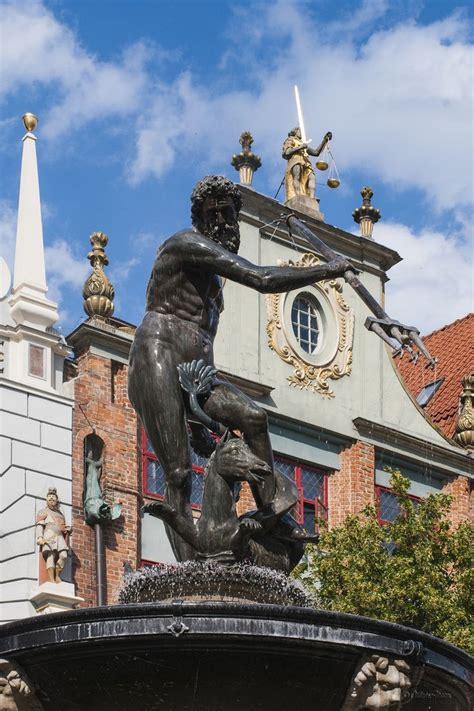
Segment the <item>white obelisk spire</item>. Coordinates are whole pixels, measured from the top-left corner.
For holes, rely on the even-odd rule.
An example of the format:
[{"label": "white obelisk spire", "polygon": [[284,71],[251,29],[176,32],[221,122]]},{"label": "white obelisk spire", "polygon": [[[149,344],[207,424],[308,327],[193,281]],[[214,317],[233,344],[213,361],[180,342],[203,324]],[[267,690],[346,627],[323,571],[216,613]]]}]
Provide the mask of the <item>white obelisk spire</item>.
[{"label": "white obelisk spire", "polygon": [[32,113],[26,113],[23,118],[27,132],[23,138],[23,145],[20,186],[12,298],[10,300],[11,314],[16,323],[44,330],[58,320],[57,305],[45,297],[47,291],[40,197],[36,150],[36,138],[32,133],[38,121]]}]

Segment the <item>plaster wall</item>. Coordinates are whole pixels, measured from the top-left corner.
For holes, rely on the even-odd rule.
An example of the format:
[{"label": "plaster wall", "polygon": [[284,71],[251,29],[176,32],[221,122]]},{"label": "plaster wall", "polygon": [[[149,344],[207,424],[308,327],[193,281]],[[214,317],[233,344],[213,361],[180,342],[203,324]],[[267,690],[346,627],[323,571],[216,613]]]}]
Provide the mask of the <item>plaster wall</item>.
[{"label": "plaster wall", "polygon": [[42,393],[4,380],[0,382],[0,619],[3,622],[35,614],[35,610],[29,599],[38,584],[39,557],[36,542],[35,520],[37,512],[45,506],[45,497],[49,487],[56,487],[66,522],[71,523],[72,490],[71,485],[72,400],[59,396],[46,396]]}]

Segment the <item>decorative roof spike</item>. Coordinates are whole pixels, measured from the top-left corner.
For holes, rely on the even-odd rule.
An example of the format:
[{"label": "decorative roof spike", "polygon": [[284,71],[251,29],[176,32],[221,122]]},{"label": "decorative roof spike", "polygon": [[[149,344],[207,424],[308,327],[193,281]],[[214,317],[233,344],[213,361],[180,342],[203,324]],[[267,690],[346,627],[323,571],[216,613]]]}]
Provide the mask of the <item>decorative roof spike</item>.
[{"label": "decorative roof spike", "polygon": [[108,265],[108,259],[104,250],[108,242],[108,238],[106,234],[102,232],[94,232],[90,237],[90,241],[92,245],[92,251],[87,255],[93,269],[92,273],[87,279],[83,286],[84,309],[89,317],[98,316],[105,318],[111,316],[114,310],[114,288],[105,273],[103,268]]},{"label": "decorative roof spike", "polygon": [[371,203],[371,199],[373,196],[373,190],[367,186],[360,191],[363,199],[362,205],[354,210],[352,214],[354,221],[360,225],[361,235],[368,238],[372,238],[374,225],[381,217],[380,210],[373,207]]},{"label": "decorative roof spike", "polygon": [[462,385],[463,389],[460,396],[459,409],[459,415],[456,424],[456,429],[454,439],[457,443],[464,447],[468,450],[474,452],[474,372],[465,376],[462,380]]},{"label": "decorative roof spike", "polygon": [[9,301],[11,318],[19,325],[23,325],[43,331],[54,324],[58,318],[57,305],[46,297],[48,291],[46,277],[39,180],[36,147],[37,138],[32,132],[39,121],[33,113],[25,113],[22,119],[27,131],[23,138],[20,183],[12,295]]},{"label": "decorative roof spike", "polygon": [[33,132],[37,125],[38,121],[37,116],[31,112],[27,112],[23,115],[22,119],[26,129],[29,132]]},{"label": "decorative roof spike", "polygon": [[232,158],[231,164],[235,169],[239,171],[241,184],[251,186],[254,173],[261,165],[261,159],[251,151],[251,145],[253,142],[253,138],[251,133],[246,131],[241,134],[239,141],[242,147],[242,151],[238,154],[234,154]]}]

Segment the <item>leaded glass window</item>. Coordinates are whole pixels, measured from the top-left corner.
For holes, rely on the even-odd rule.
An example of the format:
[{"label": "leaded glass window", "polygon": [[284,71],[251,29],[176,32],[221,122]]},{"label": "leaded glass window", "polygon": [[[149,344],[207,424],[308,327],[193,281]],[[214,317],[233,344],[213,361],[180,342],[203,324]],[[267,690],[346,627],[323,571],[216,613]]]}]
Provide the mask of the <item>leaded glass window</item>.
[{"label": "leaded glass window", "polygon": [[306,294],[301,294],[295,298],[291,311],[291,321],[294,334],[301,348],[308,354],[314,354],[317,349],[320,332],[316,306],[313,298]]},{"label": "leaded glass window", "polygon": [[[379,523],[385,523],[392,522],[400,514],[399,496],[389,489],[379,486],[376,487],[377,501],[377,508]],[[409,497],[416,507],[420,501],[419,497],[410,496]]]},{"label": "leaded glass window", "polygon": [[[146,496],[150,496],[162,499],[166,497],[166,483],[163,469],[151,446],[151,445],[146,435],[143,431],[142,436],[143,485],[143,491]],[[204,473],[207,460],[191,451],[192,471],[192,484],[191,503],[194,508],[200,508],[202,503],[203,488],[204,482]]]},{"label": "leaded glass window", "polygon": [[302,524],[309,532],[317,531],[320,520],[327,520],[327,473],[304,463],[276,454],[274,460],[276,469],[296,483],[299,495],[299,499],[294,511],[292,512],[298,523]]}]

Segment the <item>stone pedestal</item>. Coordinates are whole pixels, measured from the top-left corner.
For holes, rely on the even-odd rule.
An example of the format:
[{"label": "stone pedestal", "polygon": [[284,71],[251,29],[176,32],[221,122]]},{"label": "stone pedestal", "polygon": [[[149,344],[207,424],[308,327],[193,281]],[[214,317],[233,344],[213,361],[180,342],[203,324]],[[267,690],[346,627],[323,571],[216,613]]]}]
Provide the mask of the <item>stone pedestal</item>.
[{"label": "stone pedestal", "polygon": [[84,600],[76,595],[73,583],[62,582],[60,583],[46,582],[39,586],[37,590],[31,595],[30,600],[35,607],[37,614],[46,614],[58,612],[62,612],[75,609]]},{"label": "stone pedestal", "polygon": [[295,195],[295,196],[286,201],[285,205],[291,209],[307,215],[321,221],[324,221],[324,216],[319,207],[319,199],[310,197],[305,195]]}]

